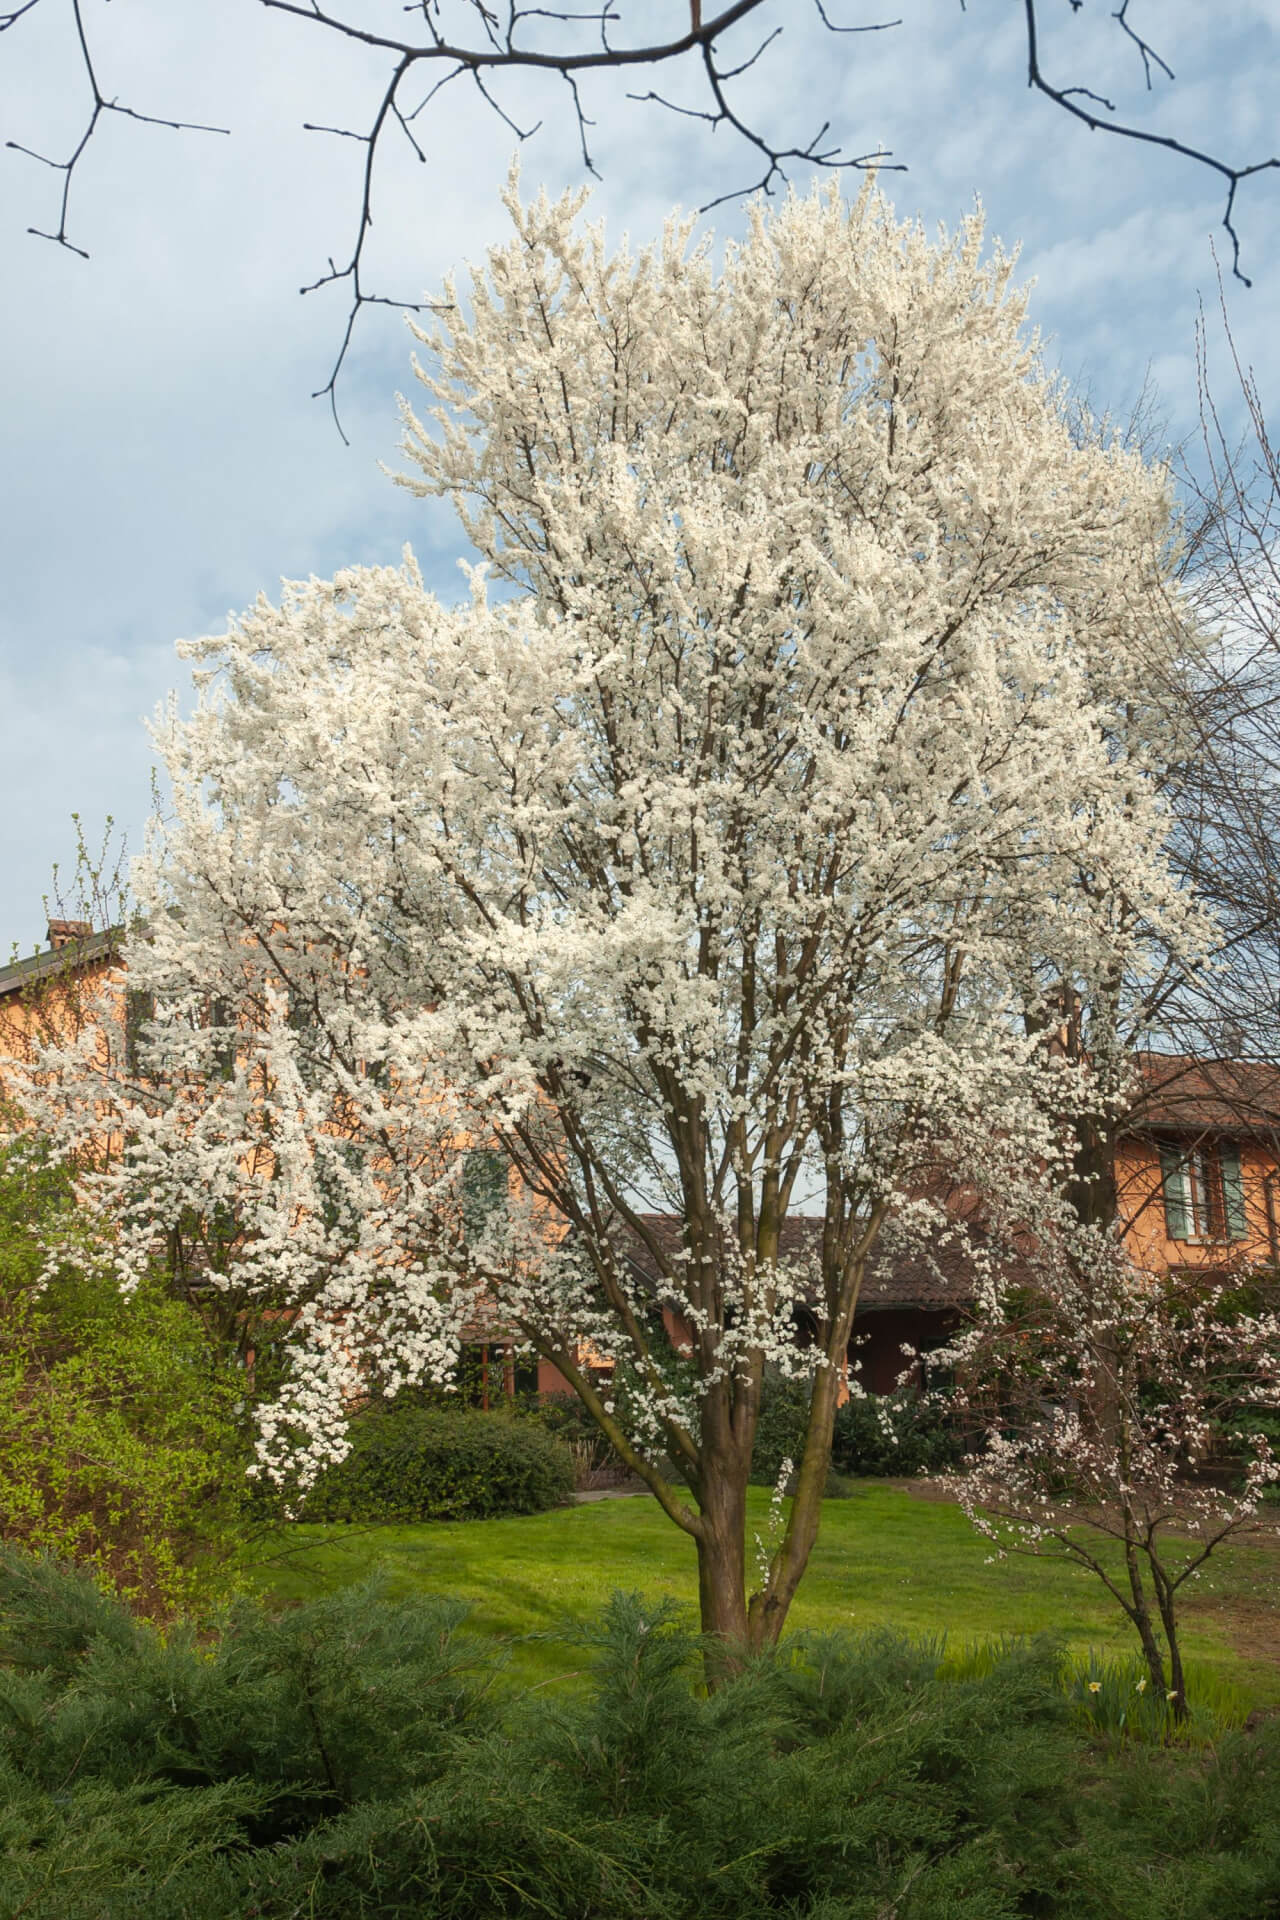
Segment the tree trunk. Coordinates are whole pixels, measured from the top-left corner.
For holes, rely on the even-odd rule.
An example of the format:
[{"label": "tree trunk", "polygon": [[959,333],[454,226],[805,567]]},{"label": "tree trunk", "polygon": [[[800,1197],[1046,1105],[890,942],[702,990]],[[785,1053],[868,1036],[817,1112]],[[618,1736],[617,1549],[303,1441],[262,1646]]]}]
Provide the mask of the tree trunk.
[{"label": "tree trunk", "polygon": [[746,1476],[716,1474],[709,1472],[699,1501],[700,1521],[697,1543],[701,1631],[707,1638],[704,1660],[707,1685],[713,1690],[740,1670],[748,1639],[746,1596]]},{"label": "tree trunk", "polygon": [[1169,1655],[1169,1700],[1175,1722],[1181,1724],[1189,1718],[1185,1692],[1185,1678],[1178,1637],[1175,1596],[1167,1576],[1153,1549],[1149,1547],[1148,1556]]},{"label": "tree trunk", "polygon": [[1125,1512],[1125,1557],[1132,1598],[1130,1616],[1139,1635],[1152,1686],[1162,1696],[1166,1690],[1164,1663],[1156,1636],[1149,1603],[1141,1574],[1138,1545],[1132,1534],[1129,1514]]},{"label": "tree trunk", "polygon": [[785,1537],[771,1565],[763,1591],[752,1595],[749,1611],[749,1637],[753,1650],[777,1644],[818,1533],[830,1459],[832,1431],[840,1378],[834,1364],[819,1371],[813,1382],[804,1453],[798,1473]]}]

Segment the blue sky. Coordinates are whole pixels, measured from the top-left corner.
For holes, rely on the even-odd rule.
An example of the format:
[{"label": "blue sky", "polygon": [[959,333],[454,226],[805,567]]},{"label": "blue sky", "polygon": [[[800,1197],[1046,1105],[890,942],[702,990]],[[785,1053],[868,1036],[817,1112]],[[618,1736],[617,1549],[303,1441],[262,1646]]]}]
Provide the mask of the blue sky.
[{"label": "blue sky", "polygon": [[[347,448],[312,390],[326,380],[346,320],[343,292],[296,293],[352,244],[360,151],[352,142],[302,131],[303,120],[359,126],[376,98],[380,62],[295,20],[224,0],[133,0],[128,9],[85,0],[104,90],[143,111],[232,126],[231,139],[106,120],[75,180],[71,235],[92,254],[87,262],[25,234],[55,221],[59,177],[18,153],[0,151],[0,241],[7,267],[0,373],[7,471],[0,543],[0,957],[41,942],[52,866],[74,862],[73,810],[95,840],[108,813],[136,850],[150,805],[151,750],[141,721],[183,680],[173,641],[222,628],[227,615],[289,578],[393,559],[410,540],[437,592],[457,596],[463,540],[446,505],[413,501],[380,470],[398,465],[395,394],[410,387],[409,338],[398,313],[364,312],[340,390]],[[854,152],[882,144],[910,169],[884,181],[901,212],[952,224],[981,196],[991,233],[1022,248],[1020,273],[1037,281],[1032,308],[1053,360],[1104,409],[1126,415],[1149,377],[1170,441],[1193,433],[1197,414],[1194,327],[1203,298],[1220,397],[1233,409],[1210,241],[1222,214],[1221,183],[1202,168],[1076,127],[1028,89],[1018,0],[901,0],[884,8],[843,0],[833,17],[864,22],[902,15],[894,31],[828,38],[809,7],[779,1],[767,23],[787,29],[738,91],[746,113],[801,144],[826,117]],[[1244,162],[1279,151],[1280,13],[1272,0],[1132,0],[1130,17],[1172,64],[1177,79],[1145,93],[1140,65],[1111,22],[1111,0],[1044,0],[1046,69],[1110,94],[1138,122]],[[377,186],[369,283],[379,292],[415,299],[504,233],[498,193],[515,145],[511,132],[460,82],[420,122],[427,163],[389,145]],[[717,132],[625,99],[628,83],[604,77],[583,90],[599,171],[594,211],[643,244],[677,201],[692,207],[751,178],[750,157]],[[76,142],[85,105],[72,55],[70,6],[49,0],[5,36],[0,113],[5,138],[60,155]],[[1280,171],[1242,187],[1237,218],[1253,290],[1228,285],[1231,325],[1273,422],[1280,418]],[[521,153],[525,188],[581,181],[579,141],[559,82],[522,79],[497,89],[514,120],[544,125]],[[662,79],[673,98],[701,105],[694,69]],[[737,230],[741,211],[723,206],[709,220],[720,234]],[[361,0],[369,18],[401,16],[393,0]],[[681,7],[650,0],[643,14],[680,18]],[[742,32],[744,58],[761,28]]]}]

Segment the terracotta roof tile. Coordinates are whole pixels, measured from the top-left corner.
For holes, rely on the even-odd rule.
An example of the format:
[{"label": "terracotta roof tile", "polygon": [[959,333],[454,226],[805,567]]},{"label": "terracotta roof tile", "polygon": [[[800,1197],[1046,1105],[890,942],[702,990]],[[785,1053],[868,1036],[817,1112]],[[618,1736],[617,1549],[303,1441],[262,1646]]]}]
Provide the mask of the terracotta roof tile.
[{"label": "terracotta roof tile", "polygon": [[1144,1085],[1124,1131],[1129,1134],[1164,1131],[1186,1133],[1208,1130],[1249,1135],[1280,1133],[1280,1069],[1268,1062],[1244,1060],[1205,1060],[1182,1055],[1141,1052],[1136,1058]]}]

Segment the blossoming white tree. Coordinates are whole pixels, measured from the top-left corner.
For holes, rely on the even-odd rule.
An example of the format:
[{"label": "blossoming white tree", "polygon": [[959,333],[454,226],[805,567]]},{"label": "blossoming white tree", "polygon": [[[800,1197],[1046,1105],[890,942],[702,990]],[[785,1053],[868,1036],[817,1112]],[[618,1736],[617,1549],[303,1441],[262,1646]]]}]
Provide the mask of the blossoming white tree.
[{"label": "blossoming white tree", "polygon": [[[201,701],[158,727],[175,803],[137,878],[150,929],[129,951],[130,986],[155,994],[144,1081],[116,1071],[62,1107],[63,1139],[86,1139],[113,1106],[123,1149],[94,1190],[120,1216],[124,1265],[150,1258],[160,1235],[229,1219],[219,1267],[296,1304],[291,1385],[264,1418],[263,1460],[332,1458],[359,1381],[442,1375],[483,1298],[568,1380],[698,1553],[703,1624],[713,1634],[763,1645],[779,1633],[814,1541],[843,1363],[866,1261],[887,1218],[927,1227],[932,1166],[1052,1157],[1036,1086],[1044,1056],[1019,1019],[1047,977],[1089,990],[1181,935],[1190,908],[1166,876],[1144,730],[1153,660],[1185,642],[1167,589],[1167,480],[1121,448],[1074,443],[1002,255],[984,259],[979,218],[934,245],[869,186],[851,207],[834,192],[755,213],[721,268],[674,223],[657,249],[634,257],[577,224],[581,199],[509,205],[516,233],[450,302],[421,373],[435,410],[404,413],[412,487],[452,497],[482,558],[468,605],[444,609],[414,569],[355,569],[260,602],[222,637],[194,644]],[[808,1380],[811,1409],[791,1509],[756,1593],[748,1593],[746,1486],[765,1367]],[[466,1146],[502,1154],[510,1204],[468,1233],[458,1193]],[[822,1217],[812,1269],[779,1260],[783,1220],[800,1205]],[[680,1218],[678,1254],[643,1217],[655,1202]],[[677,1356],[657,1308],[675,1305],[693,1344]],[[611,1392],[587,1354],[615,1362],[627,1392]]]}]

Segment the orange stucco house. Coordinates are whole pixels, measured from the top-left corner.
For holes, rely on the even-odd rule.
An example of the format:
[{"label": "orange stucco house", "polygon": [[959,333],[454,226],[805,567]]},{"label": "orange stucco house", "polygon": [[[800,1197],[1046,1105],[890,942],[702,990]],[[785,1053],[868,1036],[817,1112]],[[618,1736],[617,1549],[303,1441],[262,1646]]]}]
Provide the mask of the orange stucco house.
[{"label": "orange stucco house", "polygon": [[[1280,1068],[1264,1061],[1199,1059],[1144,1050],[1136,1058],[1141,1084],[1112,1150],[1116,1205],[1130,1254],[1141,1267],[1156,1274],[1263,1272],[1280,1279]],[[866,1392],[888,1393],[904,1375],[927,1381],[930,1352],[945,1346],[972,1296],[972,1277],[961,1246],[948,1246],[934,1259],[878,1247],[868,1265],[849,1350],[850,1367]],[[783,1256],[799,1257],[821,1229],[818,1222],[792,1216],[783,1228]],[[653,1214],[646,1223],[658,1238],[678,1247],[678,1221]],[[661,1283],[643,1249],[635,1245],[631,1258],[661,1296]],[[677,1311],[664,1303],[664,1317],[676,1341],[689,1337]]]},{"label": "orange stucco house", "polygon": [[1132,1257],[1150,1271],[1280,1269],[1280,1069],[1269,1063],[1241,1059],[1208,1060],[1147,1051],[1137,1057],[1143,1085],[1114,1151],[1117,1200]]},{"label": "orange stucco house", "polygon": [[[1280,1068],[1260,1061],[1194,1059],[1145,1051],[1137,1056],[1141,1087],[1112,1151],[1117,1207],[1133,1258],[1153,1273],[1280,1269]],[[126,1067],[134,1026],[150,1011],[127,989],[118,930],[94,934],[86,922],[54,919],[49,925],[47,950],[0,969],[0,1053],[25,1057],[41,1038],[65,1037],[83,1024],[117,1023]],[[963,1249],[951,1246],[936,1259],[878,1249],[869,1266],[854,1326],[849,1360],[865,1390],[887,1393],[905,1370],[927,1375],[929,1351],[944,1346],[972,1293]],[[463,1390],[483,1406],[517,1391],[566,1392],[568,1383],[550,1362],[518,1357],[495,1304],[492,1317],[469,1328],[463,1363]],[[480,1147],[464,1157],[463,1213],[500,1203],[507,1178],[505,1159]],[[620,1250],[653,1299],[677,1345],[688,1335],[675,1304],[666,1299],[651,1255],[640,1241],[628,1237]],[[818,1230],[817,1221],[792,1216],[783,1231],[783,1256],[799,1257]],[[675,1217],[649,1214],[643,1224],[659,1243],[678,1249],[679,1225]]]},{"label": "orange stucco house", "polygon": [[[129,992],[122,954],[122,929],[95,933],[85,920],[53,919],[48,924],[46,949],[0,969],[0,1063],[7,1056],[31,1062],[39,1045],[67,1041],[88,1027],[100,1031],[103,1049],[112,1048],[126,1075],[132,1070],[137,1032],[153,1011],[149,995]],[[465,1332],[460,1384],[466,1397],[485,1407],[517,1392],[570,1393],[569,1383],[550,1361],[519,1355],[494,1302]],[[488,1208],[504,1200],[508,1177],[506,1158],[479,1146],[464,1153],[461,1201],[465,1218],[472,1215],[478,1229]],[[17,1115],[4,1112],[5,1080],[0,1064],[0,1140]],[[190,1274],[187,1284],[198,1293],[203,1288],[199,1274]]]},{"label": "orange stucco house", "polygon": [[[54,918],[48,924],[46,950],[0,968],[0,1054],[29,1060],[39,1043],[72,1038],[84,1025],[101,1023],[104,1011],[128,1024],[124,970],[119,960],[120,929],[95,934],[87,921]],[[0,1073],[0,1096],[6,1090]]]}]

